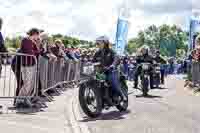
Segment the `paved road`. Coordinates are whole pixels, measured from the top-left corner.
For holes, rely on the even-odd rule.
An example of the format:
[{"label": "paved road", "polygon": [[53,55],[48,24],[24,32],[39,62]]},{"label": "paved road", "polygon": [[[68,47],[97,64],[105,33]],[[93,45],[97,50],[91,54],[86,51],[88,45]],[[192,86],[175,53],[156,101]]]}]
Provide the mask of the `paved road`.
[{"label": "paved road", "polygon": [[14,96],[15,94],[15,90],[17,86],[17,85],[16,81],[15,76],[10,66],[8,64],[7,66],[3,65],[2,72],[2,74],[0,76],[0,97],[7,97]]},{"label": "paved road", "polygon": [[[17,110],[13,108],[13,99],[0,99],[0,105],[3,106],[3,109],[0,108],[0,132],[5,133],[28,133],[26,132],[33,133],[81,133],[81,129],[76,121],[72,106],[72,102],[76,93],[75,93],[77,89],[71,88],[66,88],[66,91],[61,91],[62,94],[54,97],[54,101],[50,103],[46,102],[48,108],[39,109],[25,109]],[[0,97],[7,97],[14,96],[15,92],[16,84],[15,76],[10,67],[11,66],[3,66],[3,69],[2,74],[0,77]]]},{"label": "paved road", "polygon": [[93,119],[83,118],[85,114],[81,113],[82,117],[79,117],[80,124],[81,123],[87,124],[91,132],[92,133],[109,133],[113,132],[118,133],[174,133],[200,133],[200,127],[199,125],[200,121],[200,97],[192,96],[188,91],[183,89],[184,82],[181,76],[176,76],[172,77],[170,76],[167,80],[166,84],[164,89],[151,90],[150,93],[153,96],[150,98],[145,98],[140,96],[141,92],[138,90],[131,89],[131,83],[130,86],[130,96],[129,94],[130,102],[129,111],[123,114],[119,113],[116,109],[112,109],[108,111],[104,112],[103,116],[97,119]]},{"label": "paved road", "polygon": [[101,118],[95,119],[90,119],[84,116],[78,105],[77,96],[77,89],[70,89],[66,91],[60,96],[56,96],[54,102],[48,103],[48,108],[42,110],[42,111],[30,113],[29,110],[24,112],[29,112],[28,114],[12,112],[13,111],[5,112],[0,115],[0,130],[6,133],[27,133],[27,131],[30,133],[99,133],[109,133],[113,132],[118,133],[185,133],[200,133],[199,121],[200,123],[200,107],[199,100],[200,102],[200,97],[194,96],[187,91],[183,89],[183,81],[181,76],[175,76],[173,77],[169,77],[166,84],[165,89],[151,90],[150,93],[153,97],[149,98],[140,97],[141,92],[138,90],[131,89],[133,87],[129,83],[130,91],[129,97],[130,101],[129,111],[125,113],[119,113],[116,109],[112,109],[108,111],[105,111]]},{"label": "paved road", "polygon": [[[5,133],[56,133],[72,133],[74,130],[71,125],[73,124],[70,119],[72,118],[67,115],[72,113],[68,112],[71,106],[69,105],[72,104],[68,101],[72,96],[73,98],[72,94],[73,90],[69,90],[64,92],[61,96],[57,96],[55,97],[55,101],[50,103],[47,103],[48,107],[40,110],[31,109],[23,110],[17,110],[19,111],[13,110],[8,110],[4,109],[3,112],[4,113],[0,115],[0,132]],[[11,101],[6,100],[4,105],[10,105]],[[1,105],[2,101],[0,101]]]}]

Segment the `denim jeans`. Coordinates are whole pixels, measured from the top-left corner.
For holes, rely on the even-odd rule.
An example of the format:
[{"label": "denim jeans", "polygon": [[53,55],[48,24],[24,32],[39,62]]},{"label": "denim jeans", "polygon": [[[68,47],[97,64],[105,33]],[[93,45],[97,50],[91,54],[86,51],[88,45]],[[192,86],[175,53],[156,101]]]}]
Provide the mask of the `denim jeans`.
[{"label": "denim jeans", "polygon": [[161,83],[164,84],[165,72],[165,70],[163,69],[160,70],[161,76]]},{"label": "denim jeans", "polygon": [[121,88],[120,87],[120,83],[118,71],[111,71],[113,72],[108,72],[107,76],[107,80],[111,83],[113,91],[121,96],[122,96]]}]

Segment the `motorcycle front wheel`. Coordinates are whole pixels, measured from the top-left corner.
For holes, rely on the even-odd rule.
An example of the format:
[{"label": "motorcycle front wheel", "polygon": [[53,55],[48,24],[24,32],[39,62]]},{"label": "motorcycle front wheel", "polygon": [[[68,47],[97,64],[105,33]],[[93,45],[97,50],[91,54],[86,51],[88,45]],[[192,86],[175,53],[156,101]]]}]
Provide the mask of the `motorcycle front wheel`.
[{"label": "motorcycle front wheel", "polygon": [[141,85],[142,83],[142,88],[143,96],[147,96],[148,95],[149,87],[148,89],[149,85],[149,81],[148,77],[144,77],[143,76],[142,81]]},{"label": "motorcycle front wheel", "polygon": [[79,92],[79,102],[81,107],[83,111],[88,117],[95,118],[101,115],[102,111],[102,99],[101,94],[99,90],[94,83],[89,82],[84,84],[83,83],[80,87]]}]

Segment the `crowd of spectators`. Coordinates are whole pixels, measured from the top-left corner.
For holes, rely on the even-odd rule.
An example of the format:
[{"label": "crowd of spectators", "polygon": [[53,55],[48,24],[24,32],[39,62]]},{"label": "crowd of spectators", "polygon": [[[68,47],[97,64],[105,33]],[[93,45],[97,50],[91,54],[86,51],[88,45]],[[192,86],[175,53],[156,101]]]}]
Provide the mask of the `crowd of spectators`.
[{"label": "crowd of spectators", "polygon": [[[179,74],[186,73],[187,71],[187,63],[188,63],[186,59],[179,59],[172,57],[170,58],[164,58],[167,60],[167,64],[164,64],[160,67],[164,67],[166,76],[167,75],[170,74]],[[120,67],[122,72],[126,75],[127,79],[133,81],[134,79],[134,73],[137,65],[136,60],[136,55],[132,55],[134,56],[125,56],[121,58]],[[80,50],[81,56],[81,58],[82,62],[87,63],[92,61],[93,55],[94,54],[96,50],[95,49],[89,50],[83,49],[85,50]]]},{"label": "crowd of spectators", "polygon": [[[39,64],[35,63],[39,61],[40,56],[49,62],[54,62],[62,58],[66,61],[75,61],[75,62],[80,60],[81,54],[79,49],[71,48],[65,48],[64,44],[63,44],[62,40],[56,38],[53,42],[48,40],[48,38],[47,34],[43,31],[36,28],[32,28],[27,32],[27,36],[22,39],[20,48],[17,51],[18,54],[13,58],[11,65],[11,67],[16,77],[17,81],[16,97],[17,96],[33,96],[35,95],[42,96],[41,87],[42,81],[38,82],[38,90],[39,90],[36,95],[34,91],[35,85],[35,79],[37,71],[46,71],[42,69],[44,68],[39,68],[39,70],[37,70]],[[31,99],[32,101],[31,102],[22,100],[20,99],[16,99],[14,103],[17,106],[31,106],[32,102],[36,99]],[[25,54],[28,56],[18,56],[21,54]]]},{"label": "crowd of spectators", "polygon": [[[15,56],[12,61],[11,66],[12,69],[16,77],[17,81],[16,97],[17,96],[30,96],[37,95],[33,93],[34,84],[35,86],[34,80],[36,73],[37,69],[37,65],[36,63],[39,57],[41,56],[45,58],[49,61],[55,61],[60,58],[64,58],[66,62],[67,61],[80,61],[84,63],[92,62],[93,57],[97,50],[97,49],[93,48],[87,49],[80,49],[72,47],[70,48],[66,48],[63,43],[61,39],[56,39],[52,42],[53,41],[48,40],[48,35],[42,30],[40,30],[36,28],[32,28],[27,32],[27,36],[22,39],[20,48],[16,52],[19,53],[30,55],[28,56],[24,56],[19,58],[19,56]],[[136,62],[136,57],[134,56],[123,56],[125,57],[121,57],[120,64],[121,71],[126,75],[128,81],[129,80],[134,80],[134,73],[137,65]],[[200,60],[200,36],[197,40],[197,47],[191,54],[194,60]],[[176,70],[174,70],[174,65],[175,63],[173,59],[169,59],[168,61],[169,72],[167,72],[168,69],[166,69],[167,74],[168,73],[172,73]],[[4,43],[3,38],[0,31],[0,52],[5,52],[6,50],[4,46]],[[183,61],[179,61],[181,62],[177,62],[177,63],[181,69],[185,67],[185,62]],[[25,103],[18,99],[13,103],[16,105],[20,105]],[[2,21],[0,18],[0,30],[2,26]],[[39,90],[38,95],[42,95],[40,91]],[[29,104],[31,103],[27,103],[25,104]]]}]

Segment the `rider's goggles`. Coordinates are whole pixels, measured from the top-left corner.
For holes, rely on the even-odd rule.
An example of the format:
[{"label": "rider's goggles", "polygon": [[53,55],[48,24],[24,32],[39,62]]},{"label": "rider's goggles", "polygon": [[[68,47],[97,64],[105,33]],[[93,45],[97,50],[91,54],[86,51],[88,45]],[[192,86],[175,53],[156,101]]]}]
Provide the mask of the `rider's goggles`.
[{"label": "rider's goggles", "polygon": [[103,41],[96,41],[96,45],[99,46],[103,44]]}]

